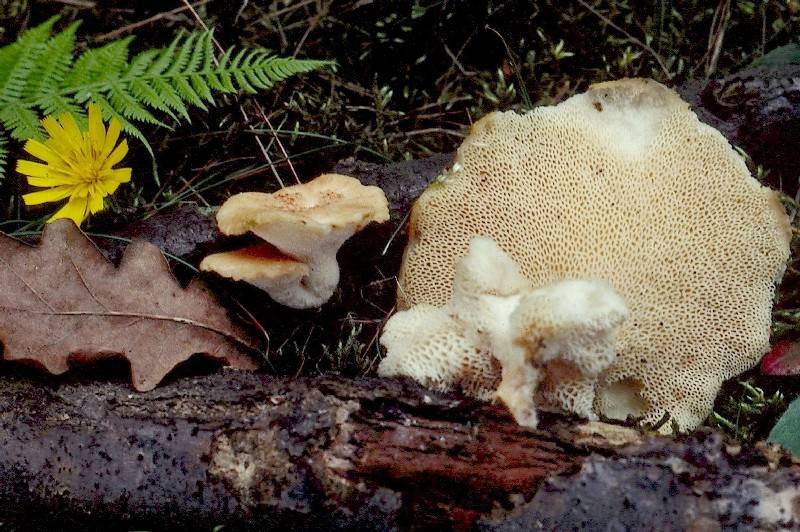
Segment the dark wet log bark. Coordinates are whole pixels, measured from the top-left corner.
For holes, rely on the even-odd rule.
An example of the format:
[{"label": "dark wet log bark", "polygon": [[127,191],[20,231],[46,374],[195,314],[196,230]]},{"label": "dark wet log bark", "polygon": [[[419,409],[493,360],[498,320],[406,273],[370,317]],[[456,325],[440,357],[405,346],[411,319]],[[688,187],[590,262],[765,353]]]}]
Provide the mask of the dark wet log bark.
[{"label": "dark wet log bark", "polygon": [[642,436],[623,428],[613,431],[610,442],[561,418],[547,417],[542,431],[527,431],[516,426],[501,410],[452,397],[439,396],[407,383],[389,380],[328,378],[288,380],[228,371],[204,377],[180,379],[149,394],[135,394],[126,385],[83,381],[54,385],[6,375],[0,379],[1,428],[0,432],[0,520],[29,529],[209,529],[218,524],[234,529],[386,530],[399,529],[518,530],[529,529],[655,529],[774,528],[800,526],[800,468],[770,448],[744,450],[716,434],[703,432],[676,440]]},{"label": "dark wet log bark", "polygon": [[760,177],[767,184],[793,196],[797,191],[800,172],[800,161],[796,155],[796,147],[800,141],[800,65],[779,66],[750,68],[724,78],[707,81],[692,81],[679,88],[679,92],[689,101],[701,120],[720,130],[732,144],[744,150],[765,173]]}]

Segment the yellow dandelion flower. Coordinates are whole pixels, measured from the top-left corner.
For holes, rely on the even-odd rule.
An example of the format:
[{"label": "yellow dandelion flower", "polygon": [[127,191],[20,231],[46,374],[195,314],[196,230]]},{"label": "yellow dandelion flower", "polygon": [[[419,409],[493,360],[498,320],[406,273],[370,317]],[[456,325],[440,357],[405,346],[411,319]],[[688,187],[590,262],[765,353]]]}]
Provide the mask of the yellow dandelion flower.
[{"label": "yellow dandelion flower", "polygon": [[88,131],[82,131],[71,114],[65,113],[56,119],[49,115],[41,122],[49,136],[43,143],[33,139],[28,140],[24,147],[26,152],[45,163],[19,159],[16,169],[26,177],[30,185],[47,189],[22,195],[26,205],[35,205],[68,199],[67,203],[49,219],[48,223],[61,218],[70,218],[79,226],[88,215],[101,211],[104,207],[104,197],[113,193],[121,183],[129,182],[131,178],[131,168],[113,168],[128,152],[127,140],[123,140],[117,145],[122,124],[116,119],[112,119],[106,131],[99,105],[90,103],[88,110]]}]

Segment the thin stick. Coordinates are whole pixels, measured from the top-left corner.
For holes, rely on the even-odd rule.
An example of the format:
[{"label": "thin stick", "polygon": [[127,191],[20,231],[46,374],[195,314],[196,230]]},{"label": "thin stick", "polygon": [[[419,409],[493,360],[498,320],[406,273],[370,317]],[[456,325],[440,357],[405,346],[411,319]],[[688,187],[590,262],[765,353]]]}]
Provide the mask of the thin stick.
[{"label": "thin stick", "polygon": [[[255,140],[257,145],[263,156],[272,170],[273,174],[281,188],[284,188],[285,186],[276,169],[270,157],[259,136],[255,135]],[[184,4],[188,8],[195,19],[202,28],[206,31],[210,30],[199,15],[187,0],[182,0]],[[249,129],[254,129],[250,121],[250,117],[249,116],[240,103],[238,106],[243,118]],[[211,38],[219,51],[224,53],[224,49],[216,39],[217,38]],[[218,60],[214,58],[215,61],[218,65]]]},{"label": "thin stick", "polygon": [[410,213],[410,209],[404,216],[398,225],[398,226],[392,234],[389,239],[382,251],[381,256],[385,256],[389,248],[396,237],[399,233],[405,226],[407,220],[408,220]]},{"label": "thin stick", "polygon": [[651,47],[629,33],[629,32],[617,25],[607,17],[583,0],[577,0],[581,5],[591,12],[609,26],[626,36],[629,40],[652,55],[668,79],[672,79],[673,75],[669,71],[659,54]]},{"label": "thin stick", "polygon": [[715,11],[710,30],[709,35],[706,55],[707,59],[705,72],[706,78],[710,78],[716,69],[717,64],[725,34],[725,27],[730,14],[730,0],[722,0]]},{"label": "thin stick", "polygon": [[69,5],[81,8],[86,8],[90,9],[96,7],[96,2],[88,0],[55,0],[55,2],[67,5]]},{"label": "thin stick", "polygon": [[[94,42],[100,42],[113,39],[119,36],[139,28],[168,17],[173,16],[189,9],[186,5],[168,11],[159,13],[150,17],[128,25],[119,28],[110,32],[95,37]],[[196,4],[198,8],[212,0],[202,0]]]},{"label": "thin stick", "polygon": [[283,145],[276,131],[273,127],[269,119],[265,114],[260,104],[256,101],[256,105],[262,119],[268,126],[273,135],[275,140],[285,159],[297,183],[300,184],[301,182],[288,154]]}]

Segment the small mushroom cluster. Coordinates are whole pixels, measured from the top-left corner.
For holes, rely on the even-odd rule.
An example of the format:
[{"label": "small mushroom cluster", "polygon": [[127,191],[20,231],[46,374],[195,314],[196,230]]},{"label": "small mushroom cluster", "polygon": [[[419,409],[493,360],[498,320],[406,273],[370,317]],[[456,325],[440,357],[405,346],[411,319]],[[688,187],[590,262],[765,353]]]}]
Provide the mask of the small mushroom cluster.
[{"label": "small mushroom cluster", "polygon": [[330,298],[338,284],[340,274],[336,254],[346,240],[371,222],[383,222],[389,219],[388,204],[385,196],[379,187],[362,185],[357,179],[337,174],[324,174],[309,182],[284,188],[274,193],[247,192],[232,196],[221,207],[217,214],[219,230],[225,235],[241,235],[249,232],[266,241],[243,249],[209,255],[200,263],[201,270],[214,272],[231,279],[245,281],[267,292],[275,301],[289,307],[300,309],[320,306]]},{"label": "small mushroom cluster", "polygon": [[[495,396],[504,402],[520,425],[533,427],[537,425],[536,396],[544,395],[542,403],[558,404],[551,396],[562,394],[571,387],[581,388],[582,393],[572,394],[581,400],[572,406],[574,412],[590,419],[597,419],[592,409],[595,385],[599,374],[612,364],[615,354],[615,330],[629,313],[625,303],[608,283],[598,280],[566,280],[535,289],[522,274],[519,267],[492,239],[475,236],[470,243],[468,253],[456,264],[452,298],[444,307],[422,304],[396,314],[387,322],[381,340],[388,354],[379,367],[379,374],[386,376],[407,375],[429,387],[443,391],[459,388],[473,396],[487,400]],[[495,359],[502,367],[499,383],[496,378]]]}]

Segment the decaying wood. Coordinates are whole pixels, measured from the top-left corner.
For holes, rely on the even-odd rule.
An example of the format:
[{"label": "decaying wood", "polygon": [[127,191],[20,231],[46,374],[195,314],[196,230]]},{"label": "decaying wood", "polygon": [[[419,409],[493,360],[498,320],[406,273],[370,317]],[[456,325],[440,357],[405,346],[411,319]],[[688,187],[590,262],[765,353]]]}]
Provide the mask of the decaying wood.
[{"label": "decaying wood", "polygon": [[147,394],[137,394],[124,384],[73,381],[55,385],[9,375],[0,378],[0,430],[0,519],[43,529],[123,527],[129,529],[209,529],[216,525],[263,530],[278,526],[312,530],[351,529],[374,530],[410,529],[507,530],[536,529],[698,529],[800,526],[800,467],[772,448],[744,449],[712,432],[672,439],[642,436],[629,429],[611,427],[610,440],[597,435],[610,427],[571,428],[570,420],[549,416],[539,432],[518,428],[499,408],[434,394],[409,383],[391,380],[328,378],[287,380],[229,370],[208,376],[181,379]]}]

